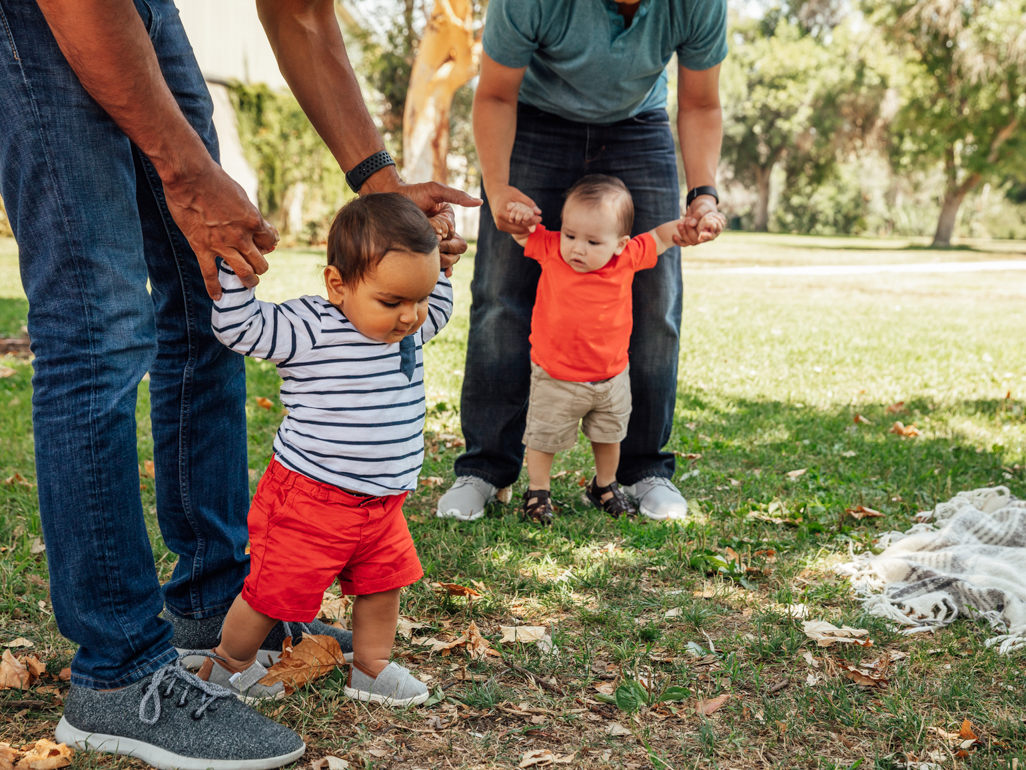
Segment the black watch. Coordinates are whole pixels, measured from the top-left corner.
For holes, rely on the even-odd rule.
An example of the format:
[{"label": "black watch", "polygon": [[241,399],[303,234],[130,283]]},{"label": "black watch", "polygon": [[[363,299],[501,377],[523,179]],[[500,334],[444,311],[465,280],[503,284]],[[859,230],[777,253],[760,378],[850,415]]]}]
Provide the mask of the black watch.
[{"label": "black watch", "polygon": [[389,165],[395,166],[395,161],[387,151],[382,150],[369,157],[345,174],[346,181],[352,190],[358,194],[363,185],[370,176]]},{"label": "black watch", "polygon": [[710,185],[703,186],[699,186],[689,191],[686,197],[686,208],[690,206],[694,199],[703,195],[711,195],[719,204],[718,192],[717,194],[716,188]]}]

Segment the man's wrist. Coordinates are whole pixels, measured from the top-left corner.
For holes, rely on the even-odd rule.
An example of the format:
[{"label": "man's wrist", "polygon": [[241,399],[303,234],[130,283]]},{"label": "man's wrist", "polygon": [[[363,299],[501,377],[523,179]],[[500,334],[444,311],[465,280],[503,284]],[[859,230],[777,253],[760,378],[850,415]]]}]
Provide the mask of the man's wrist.
[{"label": "man's wrist", "polygon": [[394,165],[389,165],[372,174],[368,177],[360,188],[359,193],[361,196],[374,193],[393,192],[397,191],[404,183]]}]

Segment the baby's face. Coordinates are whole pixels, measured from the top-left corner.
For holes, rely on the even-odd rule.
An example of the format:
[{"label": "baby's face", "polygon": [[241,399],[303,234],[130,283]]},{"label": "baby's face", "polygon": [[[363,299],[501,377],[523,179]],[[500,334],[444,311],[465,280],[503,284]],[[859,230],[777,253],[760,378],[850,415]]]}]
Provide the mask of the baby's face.
[{"label": "baby's face", "polygon": [[618,217],[612,205],[605,201],[597,205],[571,199],[563,206],[560,248],[562,259],[577,272],[584,273],[601,269],[615,256],[622,252],[629,240],[629,236],[621,236],[619,232]]},{"label": "baby's face", "polygon": [[429,296],[437,283],[440,270],[439,253],[437,249],[431,255],[394,251],[388,252],[374,270],[355,287],[345,286],[332,266],[327,267],[324,272],[330,301],[341,310],[357,330],[367,337],[380,342],[394,343],[417,331],[427,318]]}]

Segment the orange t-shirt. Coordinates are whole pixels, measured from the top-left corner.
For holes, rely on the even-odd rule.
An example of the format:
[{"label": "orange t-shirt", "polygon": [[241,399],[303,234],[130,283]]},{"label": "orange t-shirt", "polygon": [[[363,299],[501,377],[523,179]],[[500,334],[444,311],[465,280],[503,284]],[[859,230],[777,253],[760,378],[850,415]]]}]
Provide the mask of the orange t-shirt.
[{"label": "orange t-shirt", "polygon": [[530,339],[532,361],[540,366],[553,378],[566,381],[593,382],[609,379],[624,371],[628,363],[628,349],[632,326],[632,285],[634,272],[655,267],[658,257],[653,237],[646,233],[631,239],[621,254],[615,256],[601,269],[584,273],[577,273],[560,255],[560,233],[548,231],[541,225],[528,237],[524,255],[539,262],[542,270],[533,311]]}]

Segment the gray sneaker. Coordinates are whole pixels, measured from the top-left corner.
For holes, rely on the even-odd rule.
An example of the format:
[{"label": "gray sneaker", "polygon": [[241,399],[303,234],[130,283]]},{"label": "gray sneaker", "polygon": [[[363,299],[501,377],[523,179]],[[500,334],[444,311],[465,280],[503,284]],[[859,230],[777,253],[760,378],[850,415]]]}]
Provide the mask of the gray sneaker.
[{"label": "gray sneaker", "polygon": [[260,680],[267,675],[268,670],[258,662],[254,662],[250,667],[240,672],[233,672],[223,665],[223,659],[211,652],[197,672],[199,679],[221,686],[231,691],[238,699],[250,704],[267,699],[279,700],[286,695],[283,683],[279,681],[271,685],[260,684]]},{"label": "gray sneaker", "polygon": [[651,476],[641,480],[633,485],[627,485],[622,488],[637,503],[638,509],[644,516],[654,520],[683,519],[688,515],[688,504],[671,480],[664,477]]},{"label": "gray sneaker", "polygon": [[444,495],[439,499],[437,509],[437,518],[452,518],[464,521],[475,521],[483,516],[487,505],[496,498],[497,487],[478,477],[468,475],[458,477],[454,483]]},{"label": "gray sneaker", "polygon": [[119,690],[103,692],[73,685],[66,697],[64,713],[55,731],[56,741],[79,749],[132,756],[162,770],[271,770],[293,762],[304,754],[306,746],[297,733],[259,714],[236,699],[229,690],[201,680],[183,668],[179,659],[141,680]]},{"label": "gray sneaker", "polygon": [[368,675],[354,665],[351,665],[348,683],[344,690],[345,696],[361,701],[381,704],[394,707],[405,707],[422,703],[427,700],[430,694],[426,685],[414,677],[410,671],[394,662],[390,662],[388,666],[375,678]]},{"label": "gray sneaker", "polygon": [[[162,617],[170,622],[174,629],[172,643],[184,658],[184,667],[196,671],[203,663],[206,656],[192,653],[196,650],[209,650],[218,646],[225,614],[199,620],[181,618],[166,608]],[[352,660],[352,632],[328,625],[318,620],[309,623],[294,623],[278,622],[261,645],[257,660],[262,665],[269,668],[281,658],[283,641],[290,636],[298,643],[303,633],[331,636],[337,640],[347,663]]]}]

